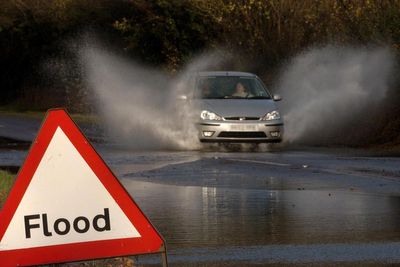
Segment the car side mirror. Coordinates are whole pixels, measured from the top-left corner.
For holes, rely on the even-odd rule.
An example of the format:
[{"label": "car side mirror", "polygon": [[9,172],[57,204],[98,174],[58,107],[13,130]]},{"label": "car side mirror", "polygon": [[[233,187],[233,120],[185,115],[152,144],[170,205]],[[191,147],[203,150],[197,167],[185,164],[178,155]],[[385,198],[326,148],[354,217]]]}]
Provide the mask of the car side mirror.
[{"label": "car side mirror", "polygon": [[178,100],[182,100],[186,101],[188,98],[186,95],[178,95],[177,98]]},{"label": "car side mirror", "polygon": [[273,95],[273,100],[276,101],[281,101],[282,99],[282,97],[280,95],[276,94]]}]

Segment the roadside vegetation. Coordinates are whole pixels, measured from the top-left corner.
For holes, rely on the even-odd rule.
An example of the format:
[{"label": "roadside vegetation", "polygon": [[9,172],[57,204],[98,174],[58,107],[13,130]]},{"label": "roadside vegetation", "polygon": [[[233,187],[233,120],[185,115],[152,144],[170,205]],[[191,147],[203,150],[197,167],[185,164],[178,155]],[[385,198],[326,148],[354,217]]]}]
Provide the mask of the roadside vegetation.
[{"label": "roadside vegetation", "polygon": [[16,176],[6,171],[0,170],[0,209],[4,204],[10,190],[14,182],[15,177]]},{"label": "roadside vegetation", "polygon": [[[57,0],[53,1],[37,0],[5,0],[0,3],[0,104],[11,109],[45,109],[51,105],[69,105],[76,110],[83,109],[78,103],[84,96],[78,73],[70,73],[66,76],[61,74],[68,71],[64,68],[73,57],[67,48],[71,41],[88,32],[95,35],[117,51],[144,63],[162,68],[172,73],[178,70],[194,55],[207,49],[220,48],[239,56],[232,61],[233,68],[252,71],[262,75],[267,71],[272,73],[287,59],[308,47],[330,43],[341,45],[387,45],[399,52],[400,46],[400,1],[378,0],[373,1],[353,0],[309,0],[305,1],[287,0],[253,0],[249,1],[225,0],[150,0],[120,1],[98,0]],[[50,77],[46,74],[50,69]]]},{"label": "roadside vegetation", "polygon": [[[5,0],[0,2],[0,106],[2,110],[14,111],[35,110],[43,111],[50,107],[63,106],[73,113],[91,113],[91,108],[87,101],[87,93],[75,54],[77,41],[84,42],[86,36],[93,36],[115,52],[145,65],[162,69],[173,75],[196,55],[209,50],[220,49],[234,56],[229,63],[230,69],[254,72],[268,82],[273,80],[288,60],[305,49],[331,44],[338,46],[389,46],[398,57],[400,49],[400,1],[380,0],[226,0],[138,0],[126,1],[96,0]],[[385,126],[385,132],[376,137],[376,142],[384,143],[397,137],[400,126],[400,92],[397,80],[388,96],[388,102],[380,123]]]}]

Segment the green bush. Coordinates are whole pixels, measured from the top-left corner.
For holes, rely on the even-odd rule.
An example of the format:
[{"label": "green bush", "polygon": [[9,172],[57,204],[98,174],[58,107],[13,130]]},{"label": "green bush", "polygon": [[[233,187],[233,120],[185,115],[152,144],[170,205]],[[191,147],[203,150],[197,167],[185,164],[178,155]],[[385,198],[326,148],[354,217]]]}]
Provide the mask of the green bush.
[{"label": "green bush", "polygon": [[[251,71],[261,74],[274,71],[288,58],[311,46],[318,46],[326,44],[367,45],[388,45],[398,51],[400,47],[400,1],[380,0],[194,0],[187,1],[175,0],[137,0],[133,1],[97,0],[5,0],[0,2],[0,89],[0,106],[13,102],[20,106],[32,109],[46,109],[46,105],[59,106],[78,103],[79,98],[83,98],[82,90],[83,84],[80,80],[79,72],[67,75],[63,74],[64,69],[56,64],[51,66],[51,75],[44,75],[42,65],[50,59],[73,66],[74,58],[67,46],[85,32],[93,32],[104,42],[118,52],[150,65],[157,66],[173,73],[183,66],[194,55],[210,48],[221,48],[235,55],[232,64],[233,68]],[[76,108],[77,112],[83,108]]]}]

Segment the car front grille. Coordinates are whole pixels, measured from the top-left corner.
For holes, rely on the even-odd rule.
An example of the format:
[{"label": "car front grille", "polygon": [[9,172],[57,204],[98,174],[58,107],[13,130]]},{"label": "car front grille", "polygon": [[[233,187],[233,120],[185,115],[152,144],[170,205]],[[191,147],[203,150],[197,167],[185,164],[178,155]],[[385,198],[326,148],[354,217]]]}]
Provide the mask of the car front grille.
[{"label": "car front grille", "polygon": [[233,120],[235,121],[240,120],[244,121],[242,120],[260,120],[260,118],[258,117],[226,117],[223,119],[228,120]]},{"label": "car front grille", "polygon": [[222,131],[218,136],[218,137],[225,138],[265,138],[266,136],[264,132],[244,132],[226,131]]}]

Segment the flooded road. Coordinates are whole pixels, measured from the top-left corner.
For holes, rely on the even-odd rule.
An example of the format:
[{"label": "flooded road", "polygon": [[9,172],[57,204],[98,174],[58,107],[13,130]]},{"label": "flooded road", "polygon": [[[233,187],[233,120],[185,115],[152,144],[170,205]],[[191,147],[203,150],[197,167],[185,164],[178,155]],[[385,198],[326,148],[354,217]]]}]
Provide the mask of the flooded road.
[{"label": "flooded road", "polygon": [[[229,266],[238,261],[245,266],[266,263],[302,263],[347,262],[365,264],[369,262],[400,262],[400,160],[396,158],[379,158],[309,152],[278,151],[271,153],[254,153],[182,152],[177,163],[162,164],[154,168],[145,168],[142,160],[137,164],[141,166],[136,172],[128,172],[125,163],[119,162],[124,167],[119,176],[127,189],[167,240],[171,263],[196,266],[201,262],[210,266]],[[156,263],[152,261],[144,259],[142,263]],[[119,171],[118,164],[113,167]]]},{"label": "flooded road", "polygon": [[[150,151],[136,152],[99,144],[98,151],[122,182],[128,191],[164,237],[168,245],[170,266],[258,266],[268,264],[283,264],[287,263],[323,265],[327,263],[365,264],[400,263],[400,158],[366,156],[359,152],[321,151],[302,151],[285,149],[259,153],[204,151]],[[26,150],[7,150],[0,150],[0,165],[21,165],[26,155]],[[144,266],[160,264],[159,256],[140,256],[137,261]]]},{"label": "flooded road", "polygon": [[276,191],[249,189],[194,187],[186,187],[155,184],[146,182],[125,181],[126,187],[146,213],[158,227],[168,241],[170,249],[195,246],[246,246],[280,244],[339,243],[381,241],[400,241],[400,215],[395,215],[400,209],[400,199],[396,197],[386,197],[361,193],[355,193],[339,191],[294,191],[290,190]]}]

